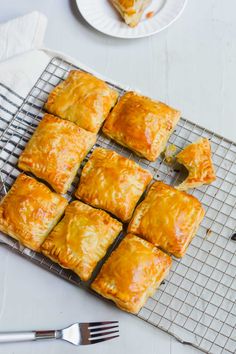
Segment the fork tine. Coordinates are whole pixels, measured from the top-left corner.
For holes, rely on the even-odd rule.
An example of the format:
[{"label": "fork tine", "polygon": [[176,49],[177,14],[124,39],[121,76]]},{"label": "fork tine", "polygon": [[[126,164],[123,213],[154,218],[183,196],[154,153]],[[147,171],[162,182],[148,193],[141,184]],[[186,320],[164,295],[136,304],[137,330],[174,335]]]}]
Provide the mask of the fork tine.
[{"label": "fork tine", "polygon": [[90,338],[93,338],[100,337],[116,333],[119,333],[119,330],[117,330],[115,331],[102,332],[96,333],[92,333],[90,336]]},{"label": "fork tine", "polygon": [[88,327],[103,326],[103,325],[112,324],[119,323],[119,321],[106,321],[104,322],[92,322],[88,323]]},{"label": "fork tine", "polygon": [[119,328],[119,325],[114,325],[116,326],[108,326],[102,327],[102,326],[94,328],[89,329],[90,333],[97,332],[101,331],[106,330],[117,328]]},{"label": "fork tine", "polygon": [[113,339],[119,337],[119,335],[115,335],[115,336],[100,338],[102,339],[92,339],[90,340],[90,344],[94,344],[105,341]]}]

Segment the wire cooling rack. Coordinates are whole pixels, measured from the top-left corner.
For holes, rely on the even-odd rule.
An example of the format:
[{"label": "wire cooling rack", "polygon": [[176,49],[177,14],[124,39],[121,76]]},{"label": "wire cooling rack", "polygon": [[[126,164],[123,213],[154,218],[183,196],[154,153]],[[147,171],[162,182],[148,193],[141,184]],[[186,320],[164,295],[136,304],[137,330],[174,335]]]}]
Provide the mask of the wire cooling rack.
[{"label": "wire cooling rack", "polygon": [[[200,137],[206,137],[211,140],[213,159],[218,179],[211,185],[195,189],[191,192],[201,201],[205,208],[206,214],[196,236],[189,247],[186,256],[181,260],[175,260],[169,276],[141,310],[137,316],[146,321],[172,335],[183,343],[191,344],[205,352],[216,354],[220,353],[229,354],[236,353],[236,243],[231,238],[236,229],[236,144],[197,125],[182,118],[168,142],[174,144],[179,150],[191,142],[195,141]],[[9,114],[9,119],[3,119],[0,105],[0,131],[1,139],[0,146],[1,150],[0,161],[0,191],[3,196],[9,189],[20,172],[16,166],[18,158],[35,129],[43,115],[43,106],[50,91],[62,80],[67,76],[69,70],[78,68],[60,58],[53,58],[25,99],[18,96],[8,100],[9,105],[13,110],[3,109],[5,113]],[[108,147],[134,160],[154,173],[154,179],[160,179],[171,185],[178,183],[181,177],[180,173],[164,163],[161,158],[151,163],[134,155],[128,150],[116,144],[100,134],[97,141],[96,146]],[[60,267],[43,256],[23,247],[10,237],[0,234],[0,242],[35,263],[45,268],[76,285],[87,286],[75,274]],[[81,169],[66,197],[71,201],[73,194]],[[108,82],[108,84],[117,89],[121,96],[126,90]],[[17,112],[13,113],[19,105]],[[115,243],[110,250],[114,248]]]}]

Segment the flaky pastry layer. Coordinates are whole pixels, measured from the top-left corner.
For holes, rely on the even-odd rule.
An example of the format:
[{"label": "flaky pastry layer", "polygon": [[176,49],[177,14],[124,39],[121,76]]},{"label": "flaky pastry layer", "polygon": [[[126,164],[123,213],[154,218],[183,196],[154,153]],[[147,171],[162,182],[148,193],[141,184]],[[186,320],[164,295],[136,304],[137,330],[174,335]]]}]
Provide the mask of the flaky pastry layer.
[{"label": "flaky pastry layer", "polygon": [[82,171],[78,188],[75,194],[76,197],[93,206],[103,209],[112,213],[124,222],[129,221],[132,215],[134,209],[137,203],[149,182],[151,181],[152,177],[151,173],[143,168],[133,161],[122,156],[113,151],[102,148],[96,148],[93,152],[90,158],[84,167]]},{"label": "flaky pastry layer", "polygon": [[43,184],[28,176],[21,173],[17,178],[11,189],[1,202],[0,207],[0,230],[14,238],[24,245],[36,251],[39,251],[41,245],[46,237],[58,221],[63,213],[65,208],[68,204],[65,198],[53,192]]},{"label": "flaky pastry layer", "polygon": [[178,258],[183,257],[189,244],[194,236],[205,214],[203,207],[197,198],[184,192],[178,190],[168,185],[158,181],[152,185],[144,201],[139,204],[135,211],[132,219],[128,227],[128,232],[136,234]]},{"label": "flaky pastry layer", "polygon": [[127,234],[121,242],[117,249],[113,252],[103,266],[100,272],[95,280],[92,284],[92,289],[104,297],[114,301],[117,306],[123,310],[133,313],[138,313],[141,308],[145,303],[148,297],[152,295],[162,281],[167,275],[170,269],[172,262],[171,257],[155,247],[150,243],[132,234]]},{"label": "flaky pastry layer", "polygon": [[121,98],[108,117],[103,128],[103,132],[108,136],[120,144],[132,150],[138,155],[143,157],[154,162],[165,148],[167,142],[180,117],[180,112],[164,104],[164,103],[152,100],[148,97],[142,96],[134,92],[126,92]]},{"label": "flaky pastry layer", "polygon": [[64,217],[45,240],[40,250],[48,257],[55,262],[60,264],[62,267],[70,269],[80,276],[83,281],[87,281],[90,277],[96,265],[105,255],[108,248],[122,230],[122,224],[104,211],[93,208],[90,206],[75,200],[66,208]]}]

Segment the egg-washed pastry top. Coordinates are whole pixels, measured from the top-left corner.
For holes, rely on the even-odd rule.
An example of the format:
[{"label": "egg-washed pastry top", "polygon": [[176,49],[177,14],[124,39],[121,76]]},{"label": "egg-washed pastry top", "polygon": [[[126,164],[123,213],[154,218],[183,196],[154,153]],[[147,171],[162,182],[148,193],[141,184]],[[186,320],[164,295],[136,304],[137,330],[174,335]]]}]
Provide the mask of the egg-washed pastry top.
[{"label": "egg-washed pastry top", "polygon": [[115,302],[117,306],[123,310],[133,313],[138,313],[141,308],[145,303],[148,297],[152,295],[162,281],[167,275],[170,269],[172,262],[171,257],[155,247],[150,243],[132,234],[127,234],[121,242],[117,249],[113,252],[103,266],[100,272],[92,284],[92,289],[104,297],[109,299]]},{"label": "egg-washed pastry top", "polygon": [[122,229],[122,224],[104,211],[93,208],[90,206],[75,200],[66,208],[64,217],[45,240],[40,250],[48,257],[55,262],[59,263],[62,267],[70,269],[80,276],[82,280],[87,281],[90,277],[98,261],[100,261],[105,255],[108,248],[119,234]]},{"label": "egg-washed pastry top", "polygon": [[0,230],[16,239],[25,246],[39,252],[41,245],[46,237],[58,221],[63,213],[68,203],[66,199],[60,195],[53,192],[47,187],[33,178],[23,174],[20,174],[10,190],[0,203]]},{"label": "egg-washed pastry top", "polygon": [[132,215],[134,209],[137,203],[144,191],[146,187],[152,178],[152,174],[148,171],[144,169],[132,160],[124,157],[111,150],[100,148],[96,148],[93,152],[90,158],[84,167],[82,171],[78,188],[75,194],[77,198],[91,205],[105,210],[111,213],[124,222],[129,221]]},{"label": "egg-washed pastry top", "polygon": [[183,257],[189,244],[194,236],[204,216],[204,210],[197,198],[184,192],[178,190],[162,182],[158,181],[153,184],[148,192],[146,197],[135,210],[133,217],[128,227],[128,231],[142,237],[168,253],[172,254],[176,257]]},{"label": "egg-washed pastry top", "polygon": [[87,131],[79,127],[73,123],[48,114],[45,114],[42,120],[19,158],[18,167],[25,171],[29,171],[38,177],[46,181],[59,193],[66,193],[70,186],[78,170],[81,163],[96,141],[96,134]]},{"label": "egg-washed pastry top", "polygon": [[111,0],[111,2],[118,11],[128,26],[133,27],[137,26],[141,19],[143,13],[145,9],[151,2],[151,0]]},{"label": "egg-washed pastry top", "polygon": [[126,92],[121,98],[108,117],[103,128],[103,132],[108,136],[120,144],[132,150],[138,155],[154,162],[165,148],[167,142],[180,117],[180,112],[172,108],[161,102],[155,101],[149,98],[134,92]]},{"label": "egg-washed pastry top", "polygon": [[45,108],[48,112],[67,120],[74,122],[82,128],[91,132],[96,133],[98,132],[103,122],[116,102],[118,97],[118,92],[110,87],[103,80],[99,79],[91,74],[77,70],[71,70],[65,81],[61,82],[58,86],[56,86],[50,94],[46,103]]},{"label": "egg-washed pastry top", "polygon": [[186,179],[179,185],[176,188],[180,190],[186,190],[190,188],[194,188],[200,186],[204,184],[209,184],[215,181],[216,177],[212,160],[211,153],[211,146],[209,140],[206,138],[199,138],[196,142],[191,144],[187,146],[176,156],[177,160],[180,164],[183,164],[188,171],[188,175]]}]

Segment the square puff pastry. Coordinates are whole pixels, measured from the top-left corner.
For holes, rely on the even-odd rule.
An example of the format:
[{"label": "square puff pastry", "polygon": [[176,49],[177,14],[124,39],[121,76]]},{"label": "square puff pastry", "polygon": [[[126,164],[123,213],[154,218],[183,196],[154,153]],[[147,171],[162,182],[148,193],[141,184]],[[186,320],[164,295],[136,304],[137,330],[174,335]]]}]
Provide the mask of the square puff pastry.
[{"label": "square puff pastry", "polygon": [[38,177],[43,179],[49,183],[57,193],[66,193],[70,186],[74,178],[81,163],[96,141],[96,135],[85,130],[75,125],[74,123],[66,121],[52,115],[46,114],[45,115],[39,124],[36,130],[19,159],[18,167],[25,171],[29,171]]},{"label": "square puff pastry", "polygon": [[172,262],[171,257],[166,254],[148,242],[132,234],[127,234],[118,247],[111,255],[105,263],[97,277],[91,285],[92,289],[104,297],[109,299],[115,302],[117,306],[123,310],[133,313],[138,313],[141,308],[145,303],[148,297],[153,295],[158,286],[167,275],[170,269]]},{"label": "square puff pastry", "polygon": [[75,194],[77,198],[82,200],[87,203],[110,212],[120,219],[124,222],[129,221],[132,215],[134,209],[137,203],[144,191],[146,187],[152,178],[152,174],[148,171],[140,167],[137,163],[122,156],[113,151],[101,148],[96,148],[82,171],[79,186]]},{"label": "square puff pastry", "polygon": [[128,227],[128,232],[136,234],[178,258],[183,257],[189,244],[194,236],[200,223],[204,216],[204,210],[197,198],[174,188],[161,182],[155,182],[151,187],[144,201],[138,206]]},{"label": "square puff pastry", "polygon": [[111,1],[114,6],[118,11],[127,24],[131,27],[133,27],[137,26],[141,19],[141,17],[145,9],[151,2],[151,0],[111,0]]},{"label": "square puff pastry", "polygon": [[176,157],[178,162],[186,167],[189,173],[187,178],[179,185],[176,188],[180,190],[186,190],[190,188],[194,188],[202,185],[203,184],[209,184],[213,182],[216,178],[211,156],[211,148],[209,140],[206,138],[200,138],[200,139],[184,148]]},{"label": "square puff pastry", "polygon": [[167,142],[180,117],[180,112],[160,102],[151,100],[150,98],[140,95],[134,92],[128,92],[124,94],[107,119],[103,128],[103,132],[108,136],[120,144],[134,151],[138,155],[143,157],[154,162],[165,148]]},{"label": "square puff pastry", "polygon": [[61,82],[49,95],[48,99],[45,105],[45,108],[48,112],[75,123],[84,129],[94,133],[98,132],[103,122],[116,102],[118,97],[118,92],[109,87],[105,82],[88,73],[77,70],[72,70],[65,81]]},{"label": "square puff pastry", "polygon": [[87,281],[90,277],[96,265],[105,255],[108,248],[122,230],[122,224],[113,218],[104,211],[95,209],[85,204],[78,201],[74,201],[66,208],[64,217],[45,240],[41,248],[42,253],[63,267],[73,270],[83,281]]},{"label": "square puff pastry", "polygon": [[11,189],[1,202],[0,207],[0,230],[16,239],[26,246],[36,251],[39,251],[41,245],[46,237],[58,221],[63,213],[68,203],[65,198],[53,192],[43,184],[28,176],[21,173],[17,178]]}]

